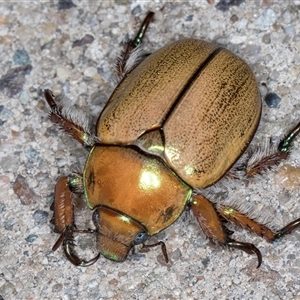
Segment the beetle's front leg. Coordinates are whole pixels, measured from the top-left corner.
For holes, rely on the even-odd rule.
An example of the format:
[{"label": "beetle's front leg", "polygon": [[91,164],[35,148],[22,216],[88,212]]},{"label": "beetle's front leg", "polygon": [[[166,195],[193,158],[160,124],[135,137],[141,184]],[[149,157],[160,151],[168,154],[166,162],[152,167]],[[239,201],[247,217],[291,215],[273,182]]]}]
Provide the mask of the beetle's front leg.
[{"label": "beetle's front leg", "polygon": [[74,249],[75,244],[74,241],[74,233],[80,232],[87,233],[94,233],[94,230],[85,230],[83,231],[77,230],[74,219],[74,207],[72,201],[72,194],[71,190],[75,190],[80,191],[80,177],[72,175],[68,177],[65,176],[58,179],[55,189],[55,198],[53,204],[54,215],[53,216],[52,222],[55,226],[55,231],[61,234],[57,241],[54,245],[52,249],[54,252],[62,244],[66,256],[70,262],[77,266],[81,266],[85,267],[91,265],[97,261],[100,255],[100,253],[95,257],[88,261],[79,258]]},{"label": "beetle's front leg", "polygon": [[58,124],[63,130],[85,146],[90,147],[94,146],[94,145],[97,140],[97,138],[89,132],[87,124],[83,117],[82,118],[78,117],[78,113],[70,110],[65,110],[61,107],[57,105],[55,101],[55,97],[50,89],[45,89],[44,94],[45,98],[51,109],[49,117],[52,122]]},{"label": "beetle's front leg", "polygon": [[192,211],[196,218],[200,226],[208,238],[221,244],[224,245],[242,250],[250,254],[256,254],[258,259],[258,267],[260,266],[262,261],[262,257],[260,252],[253,244],[236,241],[230,238],[232,232],[227,229],[223,224],[214,206],[208,199],[201,195],[195,195],[192,200],[191,207]]}]

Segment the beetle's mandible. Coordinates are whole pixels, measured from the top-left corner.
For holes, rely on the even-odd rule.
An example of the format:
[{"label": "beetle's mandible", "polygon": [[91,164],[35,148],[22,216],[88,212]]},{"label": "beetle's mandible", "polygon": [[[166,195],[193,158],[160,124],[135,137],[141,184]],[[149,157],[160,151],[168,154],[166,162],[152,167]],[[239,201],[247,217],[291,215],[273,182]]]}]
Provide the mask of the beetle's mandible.
[{"label": "beetle's mandible", "polygon": [[[67,110],[56,103],[55,98],[50,90],[44,90],[45,97],[51,109],[50,119],[89,150],[83,173],[61,177],[56,184],[53,221],[56,231],[62,234],[52,249],[55,250],[62,244],[66,256],[74,265],[87,266],[93,264],[102,255],[114,261],[124,261],[132,248],[140,243],[147,248],[160,245],[167,262],[168,259],[165,243],[145,244],[147,238],[160,232],[178,219],[186,206],[190,208],[207,237],[216,243],[243,250],[250,254],[257,254],[259,267],[262,260],[261,253],[253,244],[234,240],[231,232],[225,227],[223,219],[244,227],[270,241],[272,241],[292,231],[300,225],[300,218],[276,232],[241,213],[233,207],[215,206],[200,191],[215,183],[224,176],[229,176],[231,168],[245,151],[257,129],[261,113],[261,98],[255,78],[249,66],[242,60],[228,50],[202,40],[190,39],[180,40],[167,45],[150,55],[144,55],[139,47],[154,13],[148,12],[135,38],[126,43],[116,65],[119,83],[99,116],[95,130],[91,131]],[[287,157],[293,140],[299,131],[300,122],[279,145],[277,149],[254,162],[246,162],[239,166],[245,177],[250,177],[279,162]],[[84,195],[87,205],[93,212],[94,229],[77,229],[74,218],[74,208],[72,202],[72,192]],[[75,253],[74,234],[83,232],[94,234],[99,255],[89,260],[84,260]]]}]

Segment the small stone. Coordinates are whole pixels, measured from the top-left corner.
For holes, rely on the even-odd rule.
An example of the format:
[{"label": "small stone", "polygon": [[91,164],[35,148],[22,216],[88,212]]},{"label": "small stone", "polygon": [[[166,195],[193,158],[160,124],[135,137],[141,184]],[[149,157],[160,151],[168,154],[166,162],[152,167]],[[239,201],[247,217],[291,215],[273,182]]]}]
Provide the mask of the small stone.
[{"label": "small stone", "polygon": [[49,214],[47,211],[39,210],[38,210],[34,213],[33,217],[34,221],[39,224],[47,223],[48,218]]},{"label": "small stone", "polygon": [[12,98],[23,90],[23,86],[25,83],[25,76],[31,73],[32,67],[31,65],[25,65],[27,66],[18,67],[10,69],[7,73],[0,78],[0,91],[3,91],[8,97]]},{"label": "small stone", "polygon": [[61,84],[55,84],[51,86],[51,91],[52,91],[54,95],[61,95],[62,93],[62,88]]},{"label": "small stone", "polygon": [[294,35],[295,33],[295,26],[288,26],[284,28],[284,32],[288,35]]},{"label": "small stone", "polygon": [[245,55],[256,57],[260,57],[259,56],[261,52],[261,47],[260,45],[256,45],[252,44],[254,45],[247,45],[244,50]]},{"label": "small stone", "polygon": [[291,191],[295,191],[299,190],[300,184],[300,167],[295,167],[289,164],[285,164],[277,170],[275,177],[275,183],[281,188],[287,189],[287,190]]},{"label": "small stone", "polygon": [[37,235],[33,234],[30,235],[24,239],[28,242],[31,243],[37,239],[39,237]]},{"label": "small stone", "polygon": [[193,15],[190,15],[186,17],[185,20],[185,21],[190,22],[193,20]]},{"label": "small stone", "polygon": [[247,37],[245,36],[234,36],[230,39],[230,43],[235,44],[243,44],[247,41]]},{"label": "small stone", "polygon": [[138,5],[133,8],[132,13],[134,15],[136,15],[142,12],[141,6],[139,5]]},{"label": "small stone", "polygon": [[4,220],[3,225],[3,227],[6,229],[4,230],[12,231],[13,229],[15,220],[12,218],[11,218]]},{"label": "small stone", "polygon": [[19,101],[24,105],[28,104],[30,100],[30,98],[29,94],[27,90],[23,90],[25,91],[22,91],[19,97]]},{"label": "small stone", "polygon": [[111,285],[116,286],[117,286],[119,282],[116,278],[111,279],[108,283]]},{"label": "small stone", "polygon": [[230,17],[230,21],[234,23],[238,21],[239,19],[237,15],[235,14],[234,14]]},{"label": "small stone", "polygon": [[180,249],[177,248],[176,250],[171,253],[169,259],[173,261],[171,262],[173,262],[177,261],[181,258],[182,254],[180,250]]},{"label": "small stone", "polygon": [[217,9],[224,12],[225,11],[229,10],[230,6],[238,6],[246,0],[220,0],[216,5],[216,9]]},{"label": "small stone", "polygon": [[1,202],[0,203],[0,213],[2,213],[5,209],[5,204]]},{"label": "small stone", "polygon": [[281,102],[281,98],[275,93],[268,93],[265,97],[265,101],[268,106],[268,107],[273,108],[277,108],[280,102]]},{"label": "small stone", "polygon": [[270,44],[271,42],[271,40],[270,33],[266,33],[268,34],[264,34],[262,38],[262,42],[265,44]]},{"label": "small stone", "polygon": [[71,70],[65,67],[58,67],[57,70],[57,75],[61,81],[66,81],[69,76],[70,76]]},{"label": "small stone", "polygon": [[30,60],[29,56],[26,50],[22,49],[21,50],[17,50],[13,56],[13,60],[16,65],[20,65],[24,66],[31,63]]},{"label": "small stone", "polygon": [[261,16],[260,16],[256,19],[255,24],[259,26],[259,27],[263,27],[265,28],[271,26],[276,23],[277,17],[275,11],[271,9],[267,9],[267,10],[263,12]]},{"label": "small stone", "polygon": [[63,289],[63,285],[59,283],[55,284],[52,286],[52,292],[55,293],[59,292]]},{"label": "small stone", "polygon": [[83,38],[79,40],[75,40],[72,44],[72,48],[85,45],[87,44],[91,44],[94,40],[94,37],[92,35],[88,34],[86,34]]},{"label": "small stone", "polygon": [[74,7],[76,7],[76,5],[71,1],[73,0],[59,0],[58,5],[58,10],[63,10],[70,9]]},{"label": "small stone", "polygon": [[28,205],[38,200],[39,198],[29,186],[27,182],[26,178],[19,174],[13,184],[13,189],[16,195],[19,197],[21,204],[26,205]]},{"label": "small stone", "polygon": [[93,67],[89,67],[87,68],[86,68],[84,72],[84,76],[88,78],[93,78],[93,75],[94,77],[97,73],[97,69]]}]

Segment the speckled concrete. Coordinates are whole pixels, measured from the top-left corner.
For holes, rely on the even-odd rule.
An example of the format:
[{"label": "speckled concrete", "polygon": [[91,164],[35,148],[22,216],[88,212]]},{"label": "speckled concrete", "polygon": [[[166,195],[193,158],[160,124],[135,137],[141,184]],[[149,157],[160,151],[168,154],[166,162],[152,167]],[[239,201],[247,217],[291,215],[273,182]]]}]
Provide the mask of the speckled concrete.
[{"label": "speckled concrete", "polygon": [[[263,95],[271,91],[282,97],[276,109],[264,104],[261,125],[254,143],[263,142],[271,135],[276,141],[300,120],[299,92],[300,46],[299,0],[248,0],[225,11],[216,8],[217,0],[208,0],[177,2],[151,1],[83,1],[73,1],[76,6],[56,1],[0,1],[0,8],[0,188],[0,299],[238,299],[300,299],[300,230],[271,244],[238,228],[232,227],[235,239],[254,243],[263,253],[263,264],[256,270],[257,258],[237,250],[232,251],[210,243],[201,233],[193,217],[187,213],[158,237],[166,242],[171,262],[167,266],[158,247],[146,253],[136,253],[120,264],[100,258],[98,262],[89,268],[79,268],[66,261],[61,249],[52,253],[51,248],[58,237],[49,223],[52,215],[50,209],[56,180],[59,176],[82,168],[87,152],[61,131],[47,119],[48,109],[43,98],[43,89],[49,88],[64,101],[76,105],[90,115],[92,123],[113,89],[113,66],[124,38],[133,35],[148,9],[156,13],[145,40],[146,51],[152,52],[168,42],[184,37],[192,37],[213,41],[226,47],[245,59],[254,70]],[[246,185],[237,181],[228,187],[230,198],[246,204],[251,203],[257,214],[268,218],[272,227],[278,228],[300,216],[299,191],[299,168],[287,173],[288,183],[281,183],[285,164],[300,166],[299,138],[288,161]],[[88,258],[94,255],[89,249],[93,244],[91,237],[79,236],[77,250]],[[90,213],[87,222],[80,214],[77,224],[81,228],[90,226]],[[84,41],[72,48],[73,43],[84,37]]]}]

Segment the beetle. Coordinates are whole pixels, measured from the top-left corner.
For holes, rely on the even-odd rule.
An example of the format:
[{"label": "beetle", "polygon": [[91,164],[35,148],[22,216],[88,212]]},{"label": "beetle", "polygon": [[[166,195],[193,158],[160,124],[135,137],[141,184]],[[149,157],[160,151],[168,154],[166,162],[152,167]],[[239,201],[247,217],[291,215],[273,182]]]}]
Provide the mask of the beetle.
[{"label": "beetle", "polygon": [[[247,177],[251,177],[277,164],[288,156],[292,142],[299,132],[300,123],[279,143],[278,148],[259,157],[252,156],[245,162],[237,163],[253,138],[260,120],[262,103],[257,83],[249,66],[241,59],[226,49],[205,41],[193,39],[183,39],[169,44],[149,55],[143,55],[140,46],[154,13],[148,12],[135,38],[126,43],[116,65],[119,83],[99,116],[94,134],[74,111],[57,104],[53,93],[48,89],[44,91],[45,98],[51,109],[49,118],[89,150],[83,173],[60,177],[56,185],[53,207],[54,212],[52,222],[60,236],[52,250],[56,250],[61,244],[68,260],[76,266],[88,266],[96,262],[100,255],[117,262],[125,261],[130,250],[139,244],[146,248],[160,245],[167,262],[168,258],[165,244],[161,241],[154,244],[145,244],[147,239],[163,230],[178,219],[186,207],[190,208],[206,236],[216,243],[257,255],[259,268],[262,261],[261,253],[253,244],[234,240],[232,236],[233,232],[226,228],[224,219],[246,228],[270,241],[281,237],[299,227],[300,219],[295,220],[276,232],[252,219],[235,208],[223,205],[216,206],[201,192],[225,176],[232,176],[236,169]],[[76,229],[72,193],[84,194],[87,206],[93,211],[92,219],[96,229]],[[96,236],[97,256],[89,260],[80,258],[75,249],[74,237],[75,233],[89,233]]]}]

